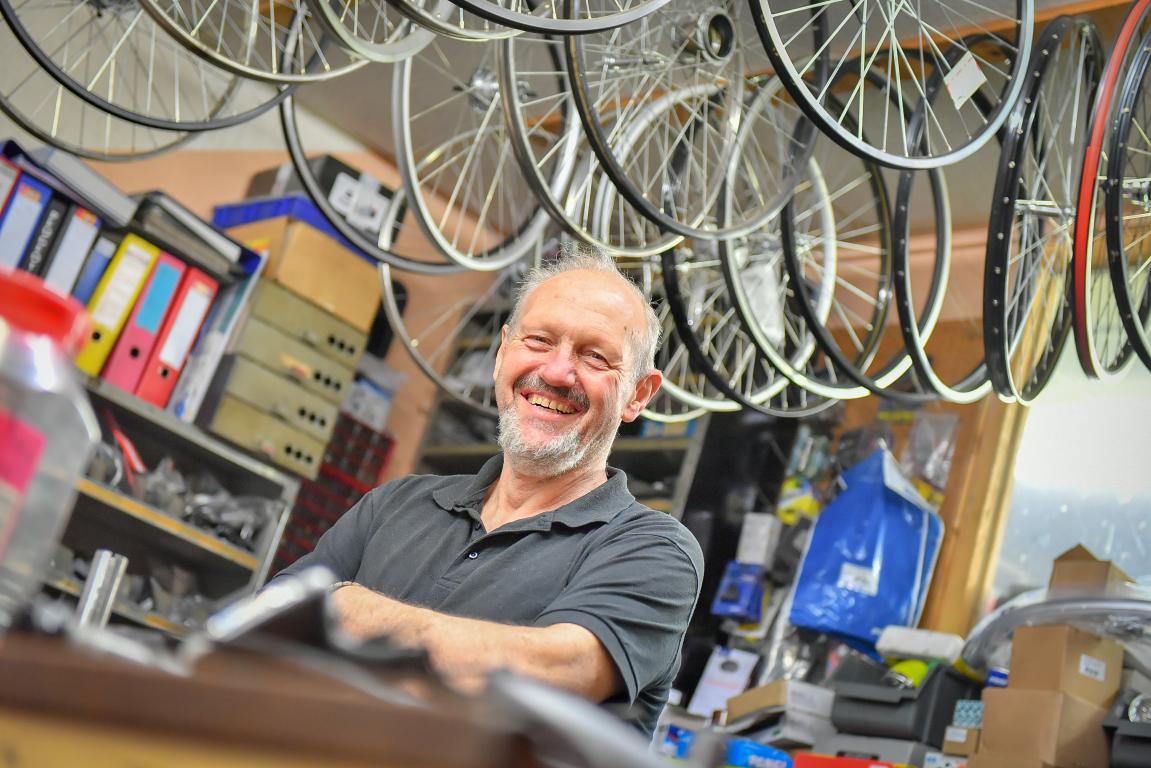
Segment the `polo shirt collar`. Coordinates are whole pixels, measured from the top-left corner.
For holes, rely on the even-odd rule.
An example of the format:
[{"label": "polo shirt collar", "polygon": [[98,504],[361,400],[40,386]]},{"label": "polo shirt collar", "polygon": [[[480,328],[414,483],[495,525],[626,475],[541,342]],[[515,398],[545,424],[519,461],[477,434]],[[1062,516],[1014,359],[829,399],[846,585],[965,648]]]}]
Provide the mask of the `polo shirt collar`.
[{"label": "polo shirt collar", "polygon": [[[636,501],[627,488],[625,474],[616,468],[607,467],[608,480],[575,500],[556,509],[538,514],[521,522],[531,523],[530,527],[542,530],[548,529],[555,523],[574,528],[596,523],[606,523]],[[503,454],[498,454],[486,462],[474,476],[463,476],[454,479],[432,493],[433,500],[442,508],[449,511],[468,511],[477,516],[487,490],[499,476],[503,465]]]}]

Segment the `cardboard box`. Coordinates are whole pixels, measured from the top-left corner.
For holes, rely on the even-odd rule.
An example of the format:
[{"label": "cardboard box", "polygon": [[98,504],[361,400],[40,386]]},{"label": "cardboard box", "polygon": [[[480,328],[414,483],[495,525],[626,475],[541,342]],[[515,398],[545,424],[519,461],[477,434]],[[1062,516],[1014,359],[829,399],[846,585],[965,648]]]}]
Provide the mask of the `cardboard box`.
[{"label": "cardboard box", "polygon": [[1120,584],[1132,582],[1128,575],[1109,561],[1098,560],[1088,549],[1080,544],[1054,558],[1048,589],[1069,592],[1100,591],[1110,584]]},{"label": "cardboard box", "polygon": [[897,765],[922,766],[925,762],[927,754],[935,749],[930,745],[915,741],[839,733],[816,744],[813,750],[816,753],[876,761]]},{"label": "cardboard box", "polygon": [[950,726],[945,730],[943,749],[944,754],[959,756],[970,756],[976,753],[979,744],[981,729]]},{"label": "cardboard box", "polygon": [[769,726],[749,731],[747,735],[762,743],[778,747],[796,747],[809,748],[834,735],[836,731],[829,718],[798,710],[788,710]]},{"label": "cardboard box", "polygon": [[1125,651],[1119,644],[1068,625],[1048,625],[1016,628],[1012,642],[1012,657],[1007,688],[1066,692],[1085,702],[1101,707],[1108,707],[1119,690]]},{"label": "cardboard box", "polygon": [[727,700],[727,723],[754,713],[766,714],[772,711],[800,711],[816,715],[826,719],[830,718],[835,695],[831,689],[799,681],[780,680],[744,692]]},{"label": "cardboard box", "polygon": [[[1040,767],[1042,761],[1061,768],[1107,768],[1109,741],[1101,725],[1108,710],[1082,701],[1068,694],[1050,691],[1008,688],[1004,689],[986,689],[984,693],[985,715],[977,757],[982,757],[984,752],[994,753],[1005,758],[1029,758],[1037,762],[1025,764]],[[981,763],[982,768],[1000,768],[994,763]]]},{"label": "cardboard box", "polygon": [[1030,758],[999,754],[994,752],[982,751],[967,759],[967,768],[1057,768],[1051,764],[1038,758]]},{"label": "cardboard box", "polygon": [[264,238],[268,244],[268,261],[263,275],[317,305],[361,331],[367,333],[380,306],[381,286],[375,267],[324,233],[306,224],[287,217],[278,217],[230,228],[227,232],[242,243]]}]

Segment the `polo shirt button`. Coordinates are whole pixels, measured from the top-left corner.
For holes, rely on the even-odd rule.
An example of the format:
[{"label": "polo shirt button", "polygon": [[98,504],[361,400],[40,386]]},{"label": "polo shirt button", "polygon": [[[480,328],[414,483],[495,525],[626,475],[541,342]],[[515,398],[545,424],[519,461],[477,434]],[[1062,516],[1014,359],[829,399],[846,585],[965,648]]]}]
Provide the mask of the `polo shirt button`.
[{"label": "polo shirt button", "polygon": [[474,551],[472,551],[467,554],[468,559],[476,559],[478,556],[478,552]]}]

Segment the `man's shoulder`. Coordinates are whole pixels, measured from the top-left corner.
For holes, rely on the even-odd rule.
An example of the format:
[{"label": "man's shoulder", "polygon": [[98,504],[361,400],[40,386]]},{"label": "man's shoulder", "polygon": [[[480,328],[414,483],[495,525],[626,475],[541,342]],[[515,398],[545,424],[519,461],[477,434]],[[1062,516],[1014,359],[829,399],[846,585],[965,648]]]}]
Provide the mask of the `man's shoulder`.
[{"label": "man's shoulder", "polygon": [[608,534],[620,536],[650,536],[662,539],[681,550],[697,563],[702,563],[702,551],[695,537],[683,524],[668,513],[653,509],[634,499],[628,506],[612,519],[607,528]]}]

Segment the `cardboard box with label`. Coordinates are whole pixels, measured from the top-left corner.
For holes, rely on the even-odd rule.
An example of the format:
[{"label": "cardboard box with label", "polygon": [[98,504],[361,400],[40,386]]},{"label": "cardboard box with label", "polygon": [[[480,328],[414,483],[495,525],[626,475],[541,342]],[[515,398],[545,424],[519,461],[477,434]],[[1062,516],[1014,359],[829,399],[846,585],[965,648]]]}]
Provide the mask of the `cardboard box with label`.
[{"label": "cardboard box with label", "polygon": [[780,680],[747,691],[728,700],[725,723],[737,731],[742,726],[750,727],[772,717],[779,718],[765,728],[755,730],[753,736],[762,743],[780,746],[810,746],[835,733],[829,718],[835,698],[832,690],[805,682]]},{"label": "cardboard box with label", "polygon": [[1119,690],[1125,650],[1119,644],[1068,625],[1048,625],[1016,628],[1012,642],[1012,656],[1008,688],[1065,692],[1085,702],[1101,707],[1108,707]]},{"label": "cardboard box with label", "polygon": [[1061,768],[1108,768],[1108,739],[1102,725],[1107,710],[1063,693],[1046,690],[1010,689],[985,689],[984,694],[985,714],[977,758],[983,758],[986,752],[1004,757],[1033,759],[1037,768],[1042,761]]},{"label": "cardboard box with label", "polygon": [[1048,589],[1066,592],[1096,592],[1104,590],[1108,585],[1117,585],[1131,582],[1131,578],[1111,562],[1098,559],[1084,546],[1078,545],[1054,558]]},{"label": "cardboard box with label", "polygon": [[969,756],[975,754],[979,745],[981,729],[950,726],[945,730],[943,749],[944,754],[959,756]]},{"label": "cardboard box with label", "polygon": [[381,286],[374,266],[326,234],[306,224],[287,217],[278,217],[230,228],[227,232],[237,240],[247,243],[263,239],[268,245],[264,276],[317,305],[361,331],[368,332],[380,306]]}]

